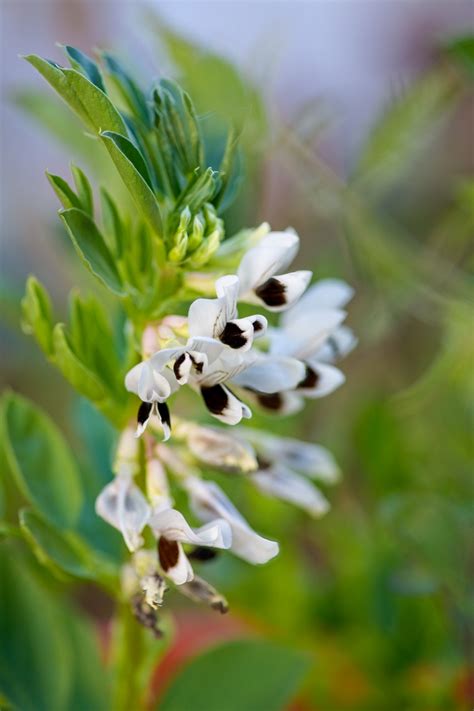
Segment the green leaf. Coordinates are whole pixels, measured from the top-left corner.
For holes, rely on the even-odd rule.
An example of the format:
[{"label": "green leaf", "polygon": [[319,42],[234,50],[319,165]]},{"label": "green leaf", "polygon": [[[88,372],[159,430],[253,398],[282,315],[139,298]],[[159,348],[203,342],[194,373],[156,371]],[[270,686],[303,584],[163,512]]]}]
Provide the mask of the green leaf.
[{"label": "green leaf", "polygon": [[22,322],[23,330],[27,333],[32,333],[47,356],[51,357],[53,354],[52,334],[53,330],[53,316],[51,302],[48,293],[42,285],[34,276],[30,276],[27,281],[25,295],[22,300],[21,304],[22,312]]},{"label": "green leaf", "polygon": [[109,75],[125,102],[128,108],[134,116],[139,117],[146,127],[151,127],[151,115],[144,93],[126,71],[118,60],[107,52],[102,52],[102,56],[104,63]]},{"label": "green leaf", "polygon": [[7,469],[24,496],[35,503],[50,520],[62,525],[68,525],[77,519],[82,500],[82,493],[76,469],[63,439],[49,418],[26,400],[15,394],[5,394],[2,402],[4,419],[3,438],[3,447]]},{"label": "green leaf", "polygon": [[22,509],[19,514],[20,524],[39,561],[57,574],[57,570],[79,579],[92,580],[102,584],[112,591],[117,580],[118,570],[114,570],[112,566],[101,558],[73,531],[60,531],[45,521],[36,511],[29,509]]},{"label": "green leaf", "polygon": [[26,558],[17,547],[2,542],[0,549],[0,635],[2,642],[0,649],[0,699],[3,695],[14,708],[23,711],[64,711],[67,707],[73,669],[66,629],[58,613],[58,608],[51,595],[39,582],[28,566]]},{"label": "green leaf", "polygon": [[96,86],[103,92],[106,93],[105,87],[102,78],[100,71],[96,63],[85,54],[78,49],[68,45],[63,47],[72,67],[82,73]]},{"label": "green leaf", "polygon": [[85,213],[81,210],[73,208],[66,210],[60,211],[60,215],[66,225],[74,246],[86,265],[95,276],[114,293],[118,295],[123,295],[123,289],[114,259],[94,221]]},{"label": "green leaf", "polygon": [[71,164],[71,170],[80,202],[79,207],[93,218],[93,192],[89,180],[82,170],[77,166]]},{"label": "green leaf", "polygon": [[35,55],[29,55],[24,58],[38,70],[69,106],[72,110],[76,112],[90,130],[97,134],[106,130],[116,131],[122,134],[126,133],[126,126],[121,116],[106,94],[81,73],[74,69],[68,69]]},{"label": "green leaf", "polygon": [[133,143],[126,137],[117,133],[107,131],[101,132],[101,137],[111,139],[117,148],[128,160],[134,167],[151,190],[152,190],[152,182],[143,156]]},{"label": "green leaf", "polygon": [[67,711],[107,711],[111,708],[110,703],[110,676],[101,659],[98,631],[82,616],[75,611],[66,610],[64,616],[64,623],[67,629],[69,646],[73,659],[72,663],[73,677]]},{"label": "green leaf", "polygon": [[46,171],[46,175],[58,198],[65,209],[75,208],[82,209],[81,201],[68,184],[62,177],[52,174]]},{"label": "green leaf", "polygon": [[124,226],[115,202],[107,190],[103,186],[100,189],[102,219],[104,231],[104,238],[106,235],[109,249],[120,259],[123,254],[124,243]]},{"label": "green leaf", "polygon": [[83,496],[78,472],[72,455],[62,435],[48,416],[27,400],[14,393],[8,393],[3,398],[3,412],[4,422],[2,434],[7,463],[16,484],[24,496],[37,507],[48,521],[61,528],[72,527],[78,521],[83,501]]},{"label": "green leaf", "polygon": [[218,646],[192,660],[173,681],[158,707],[159,711],[180,711],[191,708],[195,711],[222,711],[223,707],[228,711],[281,711],[287,708],[289,703],[296,693],[309,667],[309,660],[301,653],[263,641],[251,640],[241,640]]},{"label": "green leaf", "polygon": [[103,384],[97,376],[83,362],[74,350],[66,333],[66,328],[64,324],[59,323],[55,326],[53,334],[55,354],[55,361],[64,376],[76,389],[80,393],[94,402],[99,404],[106,396],[106,392]]},{"label": "green leaf", "polygon": [[141,212],[150,224],[154,231],[160,233],[161,229],[161,217],[159,205],[151,188],[151,180],[144,159],[138,150],[128,139],[116,132],[104,131],[101,135],[122,178]]}]

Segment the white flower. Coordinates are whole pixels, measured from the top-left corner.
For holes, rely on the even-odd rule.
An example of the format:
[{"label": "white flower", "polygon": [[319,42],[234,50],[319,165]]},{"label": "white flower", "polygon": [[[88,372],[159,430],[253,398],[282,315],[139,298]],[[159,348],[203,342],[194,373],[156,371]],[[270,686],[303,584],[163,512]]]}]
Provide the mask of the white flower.
[{"label": "white flower", "polygon": [[226,383],[251,366],[257,357],[252,351],[242,354],[226,349],[219,358],[215,360],[201,376],[195,376],[192,381],[199,390],[210,413],[217,419],[227,424],[232,425],[238,424],[243,418],[250,418],[252,413],[246,404],[240,401],[229,388]]},{"label": "white flower", "polygon": [[216,518],[198,529],[193,529],[189,526],[184,517],[179,511],[172,509],[153,511],[149,523],[158,542],[158,558],[162,570],[177,586],[192,581],[194,573],[190,563],[182,547],[182,543],[219,548],[230,548],[232,537],[230,525],[222,518]]},{"label": "white flower", "polygon": [[253,303],[262,303],[271,311],[282,311],[298,300],[307,287],[311,278],[312,273],[307,270],[281,274],[293,260],[299,248],[299,237],[292,231],[285,232],[271,232],[245,254],[240,263],[237,274],[240,281],[239,291],[241,300]]},{"label": "white flower", "polygon": [[141,533],[148,522],[151,510],[142,492],[135,484],[131,476],[127,474],[117,474],[114,480],[105,487],[96,499],[95,509],[97,514],[122,533],[125,542],[130,551],[136,551],[142,544]]},{"label": "white flower", "polygon": [[331,484],[339,479],[339,470],[331,453],[321,446],[289,438],[276,437],[264,432],[242,427],[239,432],[249,439],[256,449],[259,466],[258,471],[250,474],[251,479],[263,493],[285,500],[298,506],[314,516],[320,516],[328,511],[329,503],[317,487],[309,481],[307,477]]},{"label": "white flower", "polygon": [[234,275],[228,275],[216,280],[217,299],[198,299],[191,304],[188,315],[189,336],[207,336],[219,340],[224,344],[235,350],[247,351],[251,348],[254,337],[263,336],[267,327],[267,320],[264,316],[256,315],[238,319],[237,302],[240,286],[239,278]]},{"label": "white flower", "polygon": [[340,326],[347,314],[342,308],[354,293],[350,286],[339,280],[327,279],[316,283],[303,295],[299,302],[282,315],[280,327],[268,330],[269,345],[269,356],[294,358],[304,363],[304,373],[294,388],[284,387],[269,397],[263,389],[251,385],[250,379],[258,381],[250,368],[240,379],[241,383],[257,391],[256,398],[264,408],[283,414],[291,414],[301,409],[304,404],[304,398],[321,398],[331,393],[345,381],[344,373],[329,363],[348,353],[355,346],[355,339],[350,329]]},{"label": "white flower", "polygon": [[196,477],[190,477],[185,480],[184,485],[190,496],[191,507],[197,516],[204,521],[212,520],[216,516],[224,519],[229,523],[232,533],[232,540],[231,551],[248,562],[255,564],[264,564],[279,553],[278,543],[264,538],[252,530],[250,526],[226,496],[219,486],[213,482],[202,480]]},{"label": "white flower", "polygon": [[[168,397],[178,389],[180,385],[186,383],[193,373],[200,374],[217,358],[224,348],[222,344],[212,338],[202,337],[189,339],[186,345],[162,349],[158,351],[150,358],[134,366],[127,374],[125,378],[125,386],[128,391],[138,395],[142,401],[138,411],[137,419],[138,423],[136,435],[138,438],[144,432],[152,415],[156,415],[164,431],[164,441],[169,440],[171,424],[169,410],[165,402]],[[173,362],[172,368],[167,366]]]}]

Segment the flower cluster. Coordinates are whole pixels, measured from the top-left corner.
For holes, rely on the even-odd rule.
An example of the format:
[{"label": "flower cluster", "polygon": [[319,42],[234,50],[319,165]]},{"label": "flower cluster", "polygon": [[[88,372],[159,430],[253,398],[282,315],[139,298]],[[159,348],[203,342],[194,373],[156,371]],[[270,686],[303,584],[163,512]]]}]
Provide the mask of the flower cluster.
[{"label": "flower cluster", "polygon": [[[275,413],[291,414],[302,408],[305,398],[318,398],[330,393],[345,381],[342,372],[332,364],[356,345],[351,330],[341,325],[346,315],[343,309],[352,296],[352,289],[339,280],[321,280],[309,288],[311,271],[287,271],[299,248],[299,238],[292,230],[262,234],[242,257],[235,274],[220,275],[215,282],[216,298],[198,298],[191,303],[187,317],[168,316],[144,329],[141,361],[126,374],[125,387],[140,398],[136,433],[128,427],[122,435],[116,456],[115,478],[97,498],[97,513],[121,531],[133,556],[124,573],[124,591],[136,601],[138,618],[148,620],[152,611],[162,604],[167,579],[192,599],[205,601],[222,612],[228,608],[223,596],[193,572],[192,561],[212,558],[214,549],[227,549],[252,564],[266,563],[278,553],[278,544],[255,533],[217,484],[201,477],[198,468],[203,465],[225,471],[242,473],[263,493],[292,502],[316,517],[328,509],[328,501],[310,479],[331,483],[337,481],[338,468],[329,452],[317,445],[279,437],[240,425],[233,432],[173,417],[173,443],[165,444],[171,437],[170,397],[186,384],[199,393],[211,415],[227,425],[238,425],[253,414],[247,402]],[[169,475],[187,494],[190,510],[203,525],[193,529],[174,505],[169,482]],[[261,313],[239,314],[240,302],[281,314],[279,326],[271,326]],[[148,427],[144,443],[146,470],[146,492],[139,487],[136,477],[140,469],[140,438]]]}]

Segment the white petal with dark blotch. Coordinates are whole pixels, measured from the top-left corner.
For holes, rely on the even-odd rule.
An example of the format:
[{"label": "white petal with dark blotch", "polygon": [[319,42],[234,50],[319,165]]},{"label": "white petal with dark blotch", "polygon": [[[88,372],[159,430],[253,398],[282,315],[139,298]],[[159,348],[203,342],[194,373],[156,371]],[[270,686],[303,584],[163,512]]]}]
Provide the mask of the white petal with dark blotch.
[{"label": "white petal with dark blotch", "polygon": [[240,294],[242,298],[256,287],[286,268],[293,260],[299,248],[299,237],[293,232],[271,232],[245,254],[238,268],[238,275],[240,282]]},{"label": "white petal with dark blotch", "polygon": [[286,416],[294,414],[303,409],[305,404],[304,397],[293,390],[270,394],[252,392],[248,396],[267,412],[277,415]]},{"label": "white petal with dark blotch", "polygon": [[158,541],[158,557],[161,568],[164,574],[170,578],[176,585],[182,585],[193,580],[194,574],[192,567],[184,551],[180,542],[166,538],[163,534]]},{"label": "white petal with dark blotch", "polygon": [[232,382],[242,387],[248,388],[252,390],[264,393],[277,393],[282,391],[294,389],[304,377],[305,373],[305,364],[295,359],[283,356],[276,356],[270,354],[266,354],[259,357],[257,361],[251,366],[233,378]]},{"label": "white petal with dark blotch", "polygon": [[335,362],[343,358],[351,352],[356,346],[358,341],[352,330],[348,327],[344,326],[340,326],[327,338],[323,344],[314,354],[315,360],[330,363]]},{"label": "white petal with dark blotch", "polygon": [[144,496],[140,490],[129,477],[117,476],[111,483],[107,485],[99,495],[95,505],[96,513],[111,525],[119,530],[122,534],[126,544],[130,551],[136,550],[141,544],[142,540],[140,534],[147,523],[150,515],[150,508]]},{"label": "white petal with dark blotch", "polygon": [[263,493],[291,503],[301,508],[306,511],[311,515],[316,517],[326,513],[329,508],[329,504],[327,500],[319,490],[309,481],[303,476],[282,465],[277,464],[269,469],[265,469],[251,474],[251,479]]},{"label": "white petal with dark blotch", "polygon": [[312,272],[307,270],[302,270],[276,276],[256,288],[255,293],[259,303],[263,303],[269,311],[276,312],[284,311],[297,301],[305,291],[312,277]]},{"label": "white petal with dark blotch", "polygon": [[223,384],[219,384],[212,386],[201,386],[201,393],[207,408],[214,417],[224,423],[230,425],[238,424],[243,418],[251,418],[251,412],[247,405],[241,401]]},{"label": "white petal with dark blotch", "polygon": [[316,381],[314,385],[308,386],[300,385],[297,390],[298,393],[309,398],[319,398],[330,394],[345,382],[345,375],[337,368],[328,364],[321,363],[315,360],[309,359],[308,364],[312,372],[316,374]]},{"label": "white petal with dark blotch", "polygon": [[251,318],[242,318],[227,321],[226,325],[223,331],[220,335],[221,342],[234,350],[238,350],[242,352],[248,351],[251,347],[253,343],[254,333],[254,326]]},{"label": "white petal with dark blotch", "polygon": [[279,548],[276,542],[263,538],[253,530],[227,497],[219,486],[213,482],[201,480],[195,477],[191,477],[183,483],[189,494],[192,508],[198,517],[207,522],[216,516],[223,518],[229,522],[232,532],[232,542],[231,549],[235,554],[253,564],[261,564],[265,563],[278,554]]}]

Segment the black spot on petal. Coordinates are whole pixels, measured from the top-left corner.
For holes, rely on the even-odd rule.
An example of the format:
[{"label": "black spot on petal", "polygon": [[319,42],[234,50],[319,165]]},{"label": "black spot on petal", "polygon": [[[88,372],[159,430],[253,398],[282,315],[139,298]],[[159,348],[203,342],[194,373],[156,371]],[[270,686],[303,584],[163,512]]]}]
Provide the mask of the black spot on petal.
[{"label": "black spot on petal", "polygon": [[263,330],[263,324],[258,320],[256,320],[252,322],[254,332],[258,332],[262,330]]},{"label": "black spot on petal", "polygon": [[163,424],[165,424],[171,427],[170,411],[166,403],[164,402],[162,403],[157,403],[158,413],[159,411],[160,418]]},{"label": "black spot on petal", "polygon": [[317,384],[320,378],[319,374],[313,369],[310,366],[306,365],[306,369],[305,376],[298,384],[297,389],[306,388],[314,388]]},{"label": "black spot on petal", "polygon": [[196,372],[201,375],[203,371],[204,362],[202,361],[197,361],[191,354],[190,357]]},{"label": "black spot on petal", "polygon": [[266,409],[274,411],[278,411],[282,409],[283,405],[283,396],[279,393],[266,394],[264,393],[257,393],[257,398],[260,405]]},{"label": "black spot on petal", "polygon": [[178,381],[179,379],[180,381],[181,375],[180,369],[186,359],[186,355],[187,354],[183,353],[175,360],[173,367],[174,374]]},{"label": "black spot on petal", "polygon": [[220,336],[220,340],[225,344],[229,346],[234,349],[242,348],[247,342],[247,338],[243,336],[243,332],[241,328],[232,322],[228,322]]},{"label": "black spot on petal", "polygon": [[201,393],[205,403],[210,412],[214,414],[221,415],[227,407],[229,399],[226,390],[219,384],[214,386],[201,388]]},{"label": "black spot on petal", "polygon": [[287,303],[286,296],[286,286],[275,277],[271,277],[266,281],[255,289],[256,295],[268,306],[276,307],[284,305]]},{"label": "black spot on petal", "polygon": [[218,554],[216,550],[203,546],[196,546],[192,551],[187,554],[189,559],[196,561],[202,562],[206,562],[212,560],[216,558]]},{"label": "black spot on petal", "polygon": [[267,470],[271,468],[272,464],[272,462],[268,459],[260,455],[257,455],[256,457],[258,468],[261,471]]},{"label": "black spot on petal", "polygon": [[161,567],[166,572],[177,565],[179,557],[179,547],[177,541],[172,541],[163,536],[161,536],[158,543],[158,554]]},{"label": "black spot on petal", "polygon": [[152,409],[153,407],[153,403],[145,402],[141,402],[138,411],[137,416],[137,420],[138,424],[143,425],[150,418]]}]

